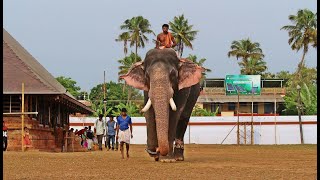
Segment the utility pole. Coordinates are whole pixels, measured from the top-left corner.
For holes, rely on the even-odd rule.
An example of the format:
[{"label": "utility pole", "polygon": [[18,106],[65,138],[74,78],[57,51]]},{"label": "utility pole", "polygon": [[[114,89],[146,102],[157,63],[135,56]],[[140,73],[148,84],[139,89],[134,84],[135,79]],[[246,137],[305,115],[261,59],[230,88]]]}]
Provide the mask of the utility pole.
[{"label": "utility pole", "polygon": [[237,110],[237,145],[241,144],[240,143],[240,131],[239,127],[240,129],[239,124],[239,91],[237,91],[238,95],[238,99]]},{"label": "utility pole", "polygon": [[274,87],[274,124],[275,126],[274,125],[275,137],[275,144],[277,144],[277,129],[276,126],[277,127],[276,123],[277,125],[276,114],[276,92]]},{"label": "utility pole", "polygon": [[22,110],[21,113],[22,111],[21,120],[22,120],[21,123],[21,129],[22,127],[21,131],[22,129],[21,133],[22,139],[21,138],[22,147],[21,145],[22,149],[22,152],[24,152],[24,83],[22,83],[22,107],[21,105]]},{"label": "utility pole", "polygon": [[251,114],[251,145],[255,144],[254,143],[254,139],[253,141],[254,137],[253,124],[253,80],[252,82],[252,86],[251,91],[252,89],[251,94],[252,105],[251,109],[252,113]]},{"label": "utility pole", "polygon": [[103,87],[104,93],[104,97],[103,101],[104,105],[104,110],[105,122],[106,120],[106,101],[107,103],[106,98],[106,90],[105,77],[105,70],[104,72],[104,83]]},{"label": "utility pole", "polygon": [[297,86],[298,94],[298,103],[297,107],[298,111],[299,120],[300,134],[301,144],[304,144],[303,133],[302,125],[301,114],[301,88],[298,84]]}]

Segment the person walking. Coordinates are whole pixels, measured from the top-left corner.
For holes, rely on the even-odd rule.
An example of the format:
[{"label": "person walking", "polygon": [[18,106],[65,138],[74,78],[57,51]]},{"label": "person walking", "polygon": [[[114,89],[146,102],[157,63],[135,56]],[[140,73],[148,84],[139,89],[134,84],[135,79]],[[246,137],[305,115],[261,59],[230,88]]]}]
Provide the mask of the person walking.
[{"label": "person walking", "polygon": [[[133,138],[132,131],[132,124],[131,117],[127,115],[127,111],[126,108],[122,108],[121,113],[121,115],[117,117],[117,136],[115,136],[119,139],[120,145],[120,152],[121,150],[122,159],[124,159],[124,152],[123,145],[126,144],[126,154],[128,159],[129,157],[129,150],[130,138]],[[130,125],[130,130],[129,128]]]},{"label": "person walking", "polygon": [[103,119],[102,120],[103,116],[102,114],[99,114],[99,119],[96,120],[94,126],[94,131],[97,137],[98,142],[99,146],[99,150],[102,151],[102,139],[105,132],[105,123]]},{"label": "person walking", "polygon": [[109,117],[109,121],[107,123],[107,137],[108,135],[107,141],[108,139],[107,145],[107,149],[109,152],[110,148],[110,142],[111,140],[111,145],[112,145],[111,149],[114,150],[115,139],[116,129],[116,124],[117,124],[114,120],[114,116],[110,114]]},{"label": "person walking", "polygon": [[93,140],[94,135],[92,129],[91,131],[91,127],[90,125],[86,133],[87,146],[88,150],[92,150]]}]

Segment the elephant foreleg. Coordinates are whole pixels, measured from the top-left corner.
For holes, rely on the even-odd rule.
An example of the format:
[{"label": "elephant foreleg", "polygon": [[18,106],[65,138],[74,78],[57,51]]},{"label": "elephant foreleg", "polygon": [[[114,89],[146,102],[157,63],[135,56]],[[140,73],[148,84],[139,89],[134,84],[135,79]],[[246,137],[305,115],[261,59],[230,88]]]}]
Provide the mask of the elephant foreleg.
[{"label": "elephant foreleg", "polygon": [[[147,128],[147,148],[146,150],[150,156],[155,157],[159,156],[158,155],[157,151],[156,153],[156,149],[158,146],[158,141],[156,133],[156,125],[154,111],[153,107],[149,107],[151,108],[146,112],[145,111],[145,116]],[[148,99],[147,93],[145,91],[145,104]]]}]

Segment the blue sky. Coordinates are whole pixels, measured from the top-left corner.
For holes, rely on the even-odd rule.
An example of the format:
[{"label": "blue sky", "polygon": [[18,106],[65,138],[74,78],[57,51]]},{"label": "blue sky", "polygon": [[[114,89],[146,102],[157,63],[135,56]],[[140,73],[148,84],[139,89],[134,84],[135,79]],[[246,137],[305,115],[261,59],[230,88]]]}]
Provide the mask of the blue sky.
[{"label": "blue sky", "polygon": [[[199,33],[193,43],[194,49],[184,49],[184,56],[194,54],[201,58],[207,58],[205,66],[213,71],[207,74],[209,78],[222,78],[229,74],[239,74],[240,70],[236,58],[228,58],[227,53],[230,49],[231,41],[249,38],[255,42],[259,42],[264,53],[269,72],[275,73],[283,70],[294,71],[302,56],[301,52],[292,51],[288,43],[288,33],[280,28],[285,25],[290,24],[288,16],[295,13],[300,9],[308,8],[316,13],[317,0],[271,0],[265,1],[249,0],[235,1],[227,0],[223,1],[209,0],[196,1],[178,0],[171,1],[139,0],[106,1],[64,0],[47,1],[39,0],[20,1],[16,0],[4,0],[3,27],[18,41],[54,76],[64,76],[73,78],[83,90],[88,91],[98,84],[103,82],[103,71],[106,71],[106,81],[117,81],[118,65],[117,60],[123,58],[123,44],[115,41],[121,31],[119,26],[127,19],[140,15],[149,20],[151,24],[151,28],[156,34],[161,32],[161,25],[173,20],[173,17],[183,14]],[[306,57],[306,64],[310,67],[316,67],[317,51],[311,47]],[[144,58],[146,52],[154,46],[151,40],[144,49],[139,49],[138,53]],[[149,35],[150,39],[156,38]]]}]

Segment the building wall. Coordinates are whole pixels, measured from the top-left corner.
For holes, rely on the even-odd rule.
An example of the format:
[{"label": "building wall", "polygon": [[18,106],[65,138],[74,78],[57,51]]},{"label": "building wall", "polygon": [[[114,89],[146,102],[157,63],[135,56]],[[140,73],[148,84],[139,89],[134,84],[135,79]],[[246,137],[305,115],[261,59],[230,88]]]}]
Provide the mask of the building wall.
[{"label": "building wall", "polygon": [[[46,127],[41,126],[37,120],[28,118],[25,118],[24,122],[24,126],[28,128],[30,136],[32,147],[33,145],[32,149],[42,149],[53,150],[57,147],[56,144],[56,139],[54,135],[53,134],[53,129]],[[3,117],[3,119],[5,123],[8,128],[8,145],[7,149],[8,151],[13,150],[21,150],[21,145],[22,141],[21,130],[22,126],[21,125],[21,117]]]}]

